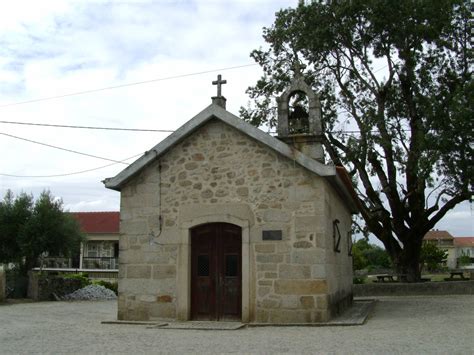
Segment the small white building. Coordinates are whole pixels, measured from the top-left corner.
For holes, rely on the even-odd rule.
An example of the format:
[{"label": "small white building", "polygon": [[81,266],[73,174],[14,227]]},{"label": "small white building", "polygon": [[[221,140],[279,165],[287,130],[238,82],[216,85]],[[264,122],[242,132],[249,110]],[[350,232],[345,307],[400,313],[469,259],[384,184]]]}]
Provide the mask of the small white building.
[{"label": "small white building", "polygon": [[435,244],[438,248],[447,252],[447,256],[446,265],[449,269],[456,269],[456,251],[454,245],[454,238],[449,232],[442,230],[431,230],[427,233],[426,233],[422,241],[426,243],[431,243]]},{"label": "small white building", "polygon": [[118,269],[119,235],[120,213],[116,211],[105,211],[101,212],[71,212],[70,214],[78,221],[81,230],[86,236],[86,240],[81,246],[76,255],[71,258],[54,257],[43,257],[41,263],[42,269],[53,271],[57,269],[73,271],[74,270],[82,271],[93,270],[115,270],[115,274]]},{"label": "small white building", "polygon": [[468,256],[470,259],[470,264],[466,265],[464,265],[465,268],[474,269],[474,237],[458,237],[454,238],[454,244],[456,252],[456,256],[458,263],[458,267],[459,265],[459,258],[463,256]]}]

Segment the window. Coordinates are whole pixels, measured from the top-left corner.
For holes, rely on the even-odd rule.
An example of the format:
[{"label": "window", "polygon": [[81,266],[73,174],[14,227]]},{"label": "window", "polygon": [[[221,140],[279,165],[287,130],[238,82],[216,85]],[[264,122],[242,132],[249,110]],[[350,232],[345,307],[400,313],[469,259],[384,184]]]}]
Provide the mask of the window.
[{"label": "window", "polygon": [[98,254],[99,246],[97,242],[89,242],[86,244],[87,248],[86,257],[98,257]]}]

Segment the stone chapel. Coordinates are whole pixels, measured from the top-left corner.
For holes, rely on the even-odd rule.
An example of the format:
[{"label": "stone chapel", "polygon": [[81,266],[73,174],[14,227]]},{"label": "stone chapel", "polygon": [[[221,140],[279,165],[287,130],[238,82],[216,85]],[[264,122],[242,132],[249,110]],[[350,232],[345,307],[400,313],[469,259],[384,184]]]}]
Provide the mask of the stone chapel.
[{"label": "stone chapel", "polygon": [[344,169],[324,162],[324,154],[321,142],[321,109],[318,97],[297,73],[289,87],[278,100],[278,120],[277,137],[272,136],[245,122],[225,109],[226,100],[221,94],[221,76],[213,84],[218,84],[218,95],[212,98],[211,104],[117,175],[104,181],[106,187],[121,192],[118,319],[123,320],[235,320],[247,323],[310,323],[327,321],[350,305],[352,296],[351,215],[357,212],[351,181]]}]

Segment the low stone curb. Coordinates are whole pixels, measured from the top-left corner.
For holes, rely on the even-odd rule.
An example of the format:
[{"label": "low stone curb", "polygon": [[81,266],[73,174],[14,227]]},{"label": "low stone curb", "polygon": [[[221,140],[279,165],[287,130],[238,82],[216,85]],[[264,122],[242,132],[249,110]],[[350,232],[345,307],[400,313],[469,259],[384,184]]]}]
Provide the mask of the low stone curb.
[{"label": "low stone curb", "polygon": [[158,327],[160,329],[188,330],[237,330],[246,327],[246,324],[238,322],[225,322],[215,321],[217,322],[209,321],[203,321],[205,322],[197,321],[190,321],[186,322],[182,322],[170,323],[164,326]]},{"label": "low stone curb", "polygon": [[336,326],[355,326],[365,324],[375,305],[376,300],[372,299],[359,299],[354,301],[351,307],[339,316],[327,322],[313,323],[248,323],[248,324],[237,322],[190,321],[184,322],[174,322],[164,323],[153,321],[123,321],[119,320],[109,321],[102,321],[101,324],[141,325],[146,325],[148,329],[165,329],[188,330],[236,330],[248,327],[313,327]]},{"label": "low stone curb", "polygon": [[377,301],[373,299],[362,299],[360,300],[354,300],[352,306],[339,316],[327,322],[309,323],[249,323],[248,326],[251,327],[314,327],[341,326],[356,326],[365,324]]},{"label": "low stone curb", "polygon": [[168,324],[169,323],[165,323],[153,321],[127,321],[117,320],[114,320],[110,321],[101,321],[101,324],[128,325],[146,325],[150,326],[151,325],[156,327],[157,326],[164,326]]},{"label": "low stone curb", "polygon": [[354,297],[390,296],[401,296],[424,295],[470,295],[474,294],[474,281],[470,280],[471,281],[448,281],[432,282],[410,283],[382,283],[360,284],[353,285],[353,291]]}]

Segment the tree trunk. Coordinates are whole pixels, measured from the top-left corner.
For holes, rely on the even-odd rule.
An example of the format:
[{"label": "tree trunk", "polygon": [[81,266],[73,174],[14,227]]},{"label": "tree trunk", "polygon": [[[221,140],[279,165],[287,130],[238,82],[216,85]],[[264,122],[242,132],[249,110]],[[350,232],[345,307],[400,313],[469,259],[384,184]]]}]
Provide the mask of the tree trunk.
[{"label": "tree trunk", "polygon": [[390,253],[390,256],[395,267],[396,271],[405,282],[417,282],[421,280],[420,259],[421,242],[417,240],[406,244],[403,249],[398,250],[393,250],[393,253]]}]

